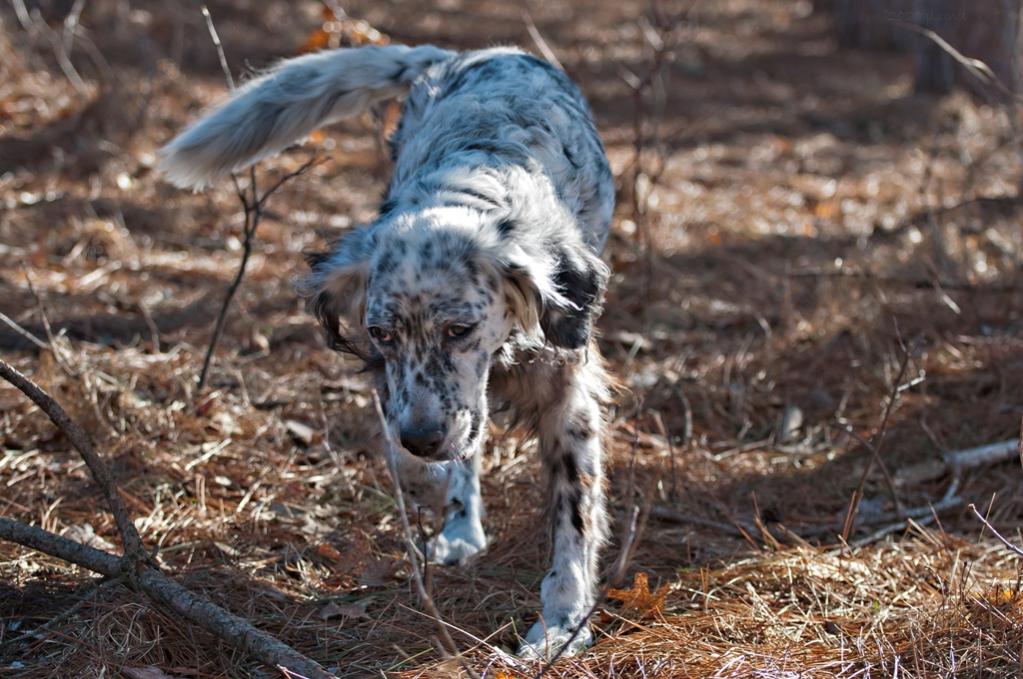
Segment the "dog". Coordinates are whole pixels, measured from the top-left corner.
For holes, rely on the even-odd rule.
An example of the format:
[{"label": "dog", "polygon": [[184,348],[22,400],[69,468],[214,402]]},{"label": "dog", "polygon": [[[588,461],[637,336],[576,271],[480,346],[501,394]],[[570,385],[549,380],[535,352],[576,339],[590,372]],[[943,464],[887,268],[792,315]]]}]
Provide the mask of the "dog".
[{"label": "dog", "polygon": [[600,257],[610,230],[615,190],[606,155],[583,96],[561,69],[513,47],[457,53],[430,46],[389,45],[326,51],[286,60],[238,90],[227,102],[203,116],[162,149],[159,169],[177,186],[199,189],[288,147],[321,126],[364,112],[382,101],[405,96],[400,121],[390,141],[395,168],[377,218],[343,237],[330,251],[310,257],[311,273],[300,283],[333,348],[360,358],[375,378],[390,434],[402,447],[390,453],[403,487],[416,503],[443,512],[443,528],[425,545],[429,559],[440,564],[460,564],[487,547],[478,472],[490,413],[507,410],[535,436],[548,481],[552,560],[541,586],[542,613],[525,636],[519,655],[537,657],[576,653],[593,643],[587,620],[595,602],[600,551],[608,536],[602,444],[610,382],[593,337],[610,272]]}]

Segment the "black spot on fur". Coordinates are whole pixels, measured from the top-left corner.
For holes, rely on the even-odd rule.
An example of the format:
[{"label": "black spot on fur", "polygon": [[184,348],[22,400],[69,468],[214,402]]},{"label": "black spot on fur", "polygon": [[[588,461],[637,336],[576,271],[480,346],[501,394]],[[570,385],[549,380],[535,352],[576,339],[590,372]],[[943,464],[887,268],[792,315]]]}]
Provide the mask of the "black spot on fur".
[{"label": "black spot on fur", "polygon": [[571,521],[573,526],[579,534],[584,534],[584,524],[581,511],[581,500],[578,494],[573,494],[570,499]]},{"label": "black spot on fur", "polygon": [[573,419],[567,430],[568,435],[576,441],[584,441],[593,437],[595,432],[588,418],[580,416]]},{"label": "black spot on fur", "polygon": [[567,309],[548,309],[541,318],[541,326],[547,339],[553,344],[562,348],[577,349],[585,346],[591,334],[593,321],[600,310],[601,297],[606,283],[606,274],[601,264],[590,261],[587,255],[578,253],[573,256],[563,249],[558,255],[558,265],[554,278],[557,286],[561,292],[575,307]]},{"label": "black spot on fur", "polygon": [[573,484],[577,483],[579,479],[579,474],[577,464],[574,456],[570,453],[565,453],[562,459],[562,465],[564,469],[567,480]]},{"label": "black spot on fur", "polygon": [[517,225],[513,220],[507,219],[498,223],[496,228],[499,234],[502,238],[508,238],[515,230]]},{"label": "black spot on fur", "polygon": [[310,251],[302,253],[307,265],[314,271],[319,269],[328,262],[332,255],[332,252],[317,252]]},{"label": "black spot on fur", "polygon": [[470,440],[475,440],[480,430],[482,422],[480,412],[474,409],[471,415],[471,421],[469,435]]}]

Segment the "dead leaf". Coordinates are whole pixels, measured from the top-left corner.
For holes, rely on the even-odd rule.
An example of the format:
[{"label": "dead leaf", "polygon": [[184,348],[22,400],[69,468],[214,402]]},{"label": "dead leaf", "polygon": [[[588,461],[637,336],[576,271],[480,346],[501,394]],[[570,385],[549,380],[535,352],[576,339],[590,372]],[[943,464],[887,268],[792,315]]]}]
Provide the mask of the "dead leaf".
[{"label": "dead leaf", "polygon": [[370,599],[363,599],[353,603],[344,603],[330,602],[321,608],[319,615],[320,619],[327,620],[338,617],[345,618],[359,618],[368,619],[371,617],[365,612]]},{"label": "dead leaf", "polygon": [[331,561],[337,562],[342,560],[343,556],[337,549],[330,545],[325,543],[320,543],[314,549],[316,554]]},{"label": "dead leaf", "polygon": [[368,564],[366,568],[358,577],[358,582],[361,586],[368,587],[380,587],[385,585],[396,573],[401,566],[401,562],[392,560],[379,559],[375,559]]},{"label": "dead leaf", "polygon": [[663,612],[666,596],[669,590],[669,585],[665,584],[654,592],[650,592],[647,573],[637,572],[634,576],[634,580],[631,590],[608,589],[608,598],[621,601],[624,607],[639,614],[640,618],[658,616]]},{"label": "dead leaf", "polygon": [[123,673],[132,679],[176,679],[173,675],[169,675],[156,666],[147,666],[145,667],[138,667],[134,668],[126,667],[122,669]]},{"label": "dead leaf", "polygon": [[825,200],[818,203],[814,208],[814,213],[817,218],[825,220],[830,220],[836,217],[840,211],[840,203],[836,200]]},{"label": "dead leaf", "polygon": [[68,527],[61,533],[63,537],[93,548],[108,552],[115,551],[115,547],[112,543],[101,536],[96,534],[91,524],[86,523],[82,525],[73,525]]},{"label": "dead leaf", "polygon": [[316,431],[312,428],[305,424],[296,420],[288,420],[284,423],[287,430],[296,441],[307,447],[312,444],[316,436]]}]

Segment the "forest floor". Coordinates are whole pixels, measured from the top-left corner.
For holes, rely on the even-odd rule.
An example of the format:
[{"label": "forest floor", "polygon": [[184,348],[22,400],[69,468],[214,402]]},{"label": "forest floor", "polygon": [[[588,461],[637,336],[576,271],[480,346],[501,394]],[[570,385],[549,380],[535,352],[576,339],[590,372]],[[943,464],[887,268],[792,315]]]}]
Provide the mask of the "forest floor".
[{"label": "forest floor", "polygon": [[[673,23],[661,105],[646,106],[641,179],[635,180],[636,98],[627,81],[652,71],[645,2],[529,2],[538,31],[590,99],[618,181],[619,205],[606,257],[614,272],[600,329],[602,350],[626,388],[611,413],[608,468],[614,536],[605,563],[617,557],[634,511],[641,515],[622,597],[606,599],[594,617],[595,647],[548,670],[548,677],[1010,676],[1023,672],[1023,601],[1020,560],[980,528],[970,502],[1017,544],[1023,516],[1019,460],[900,482],[907,469],[951,451],[1017,438],[1023,406],[1022,152],[1010,113],[957,95],[938,100],[912,94],[911,64],[905,56],[841,49],[828,18],[793,0],[662,3]],[[317,250],[375,213],[390,168],[372,120],[340,124],[258,169],[264,187],[315,154],[323,161],[273,195],[204,394],[194,390],[213,319],[239,259],[241,212],[230,182],[197,195],[175,190],[153,172],[157,148],[227,89],[202,17],[192,3],[98,0],[85,3],[68,65],[59,63],[69,2],[30,2],[42,15],[23,25],[12,2],[0,10],[0,309],[45,342],[44,350],[0,324],[0,353],[56,395],[106,454],[143,536],[166,571],[344,676],[455,676],[465,669],[440,655],[410,581],[386,469],[369,451],[377,430],[367,383],[354,365],[329,351],[293,287],[305,250]],[[0,676],[264,677],[266,670],[121,586],[11,544],[0,544]],[[536,614],[548,544],[538,529],[544,487],[532,447],[495,427],[483,468],[490,550],[464,569],[433,569],[433,595],[469,665],[485,677],[534,677],[541,667],[508,663],[490,649],[511,649]],[[46,417],[6,385],[0,387],[0,513],[106,547],[118,545],[116,529],[81,461]],[[533,48],[521,5],[495,0],[439,0],[435,3],[355,0],[344,8],[398,42],[468,48],[511,42]],[[319,2],[210,2],[233,72],[261,68],[323,37]],[[856,523],[843,532],[844,517],[866,471]]]}]

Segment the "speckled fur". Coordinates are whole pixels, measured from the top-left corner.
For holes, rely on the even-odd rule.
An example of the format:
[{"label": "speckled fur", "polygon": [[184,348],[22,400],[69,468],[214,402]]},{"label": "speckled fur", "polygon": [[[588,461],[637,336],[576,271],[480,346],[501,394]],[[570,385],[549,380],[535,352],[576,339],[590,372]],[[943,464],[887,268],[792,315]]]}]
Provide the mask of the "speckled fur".
[{"label": "speckled fur", "polygon": [[[283,63],[184,134],[211,144],[215,131],[251,125],[241,139],[219,144],[220,156],[179,139],[167,147],[165,164],[179,183],[199,186],[281,147],[281,129],[301,129],[339,117],[335,101],[370,103],[407,86],[402,120],[392,140],[395,168],[377,219],[342,238],[329,252],[309,258],[313,273],[302,283],[333,347],[360,357],[375,377],[395,440],[408,430],[429,425],[444,436],[427,460],[399,449],[396,462],[404,485],[416,501],[444,512],[444,528],[428,546],[433,560],[448,563],[461,562],[485,548],[478,475],[488,416],[495,407],[510,409],[535,432],[548,477],[553,559],[541,587],[542,615],[525,636],[523,655],[550,656],[582,626],[566,651],[577,652],[592,640],[584,619],[595,597],[599,553],[607,535],[602,454],[607,378],[592,335],[609,272],[599,257],[607,238],[613,205],[613,183],[604,152],[581,94],[560,70],[517,49],[501,48],[457,54],[429,47],[340,51]],[[355,65],[373,78],[338,77],[333,87],[315,68],[341,70],[339,64]],[[287,79],[300,71],[299,81],[317,83],[305,102]],[[237,104],[245,96],[259,106]]]}]

